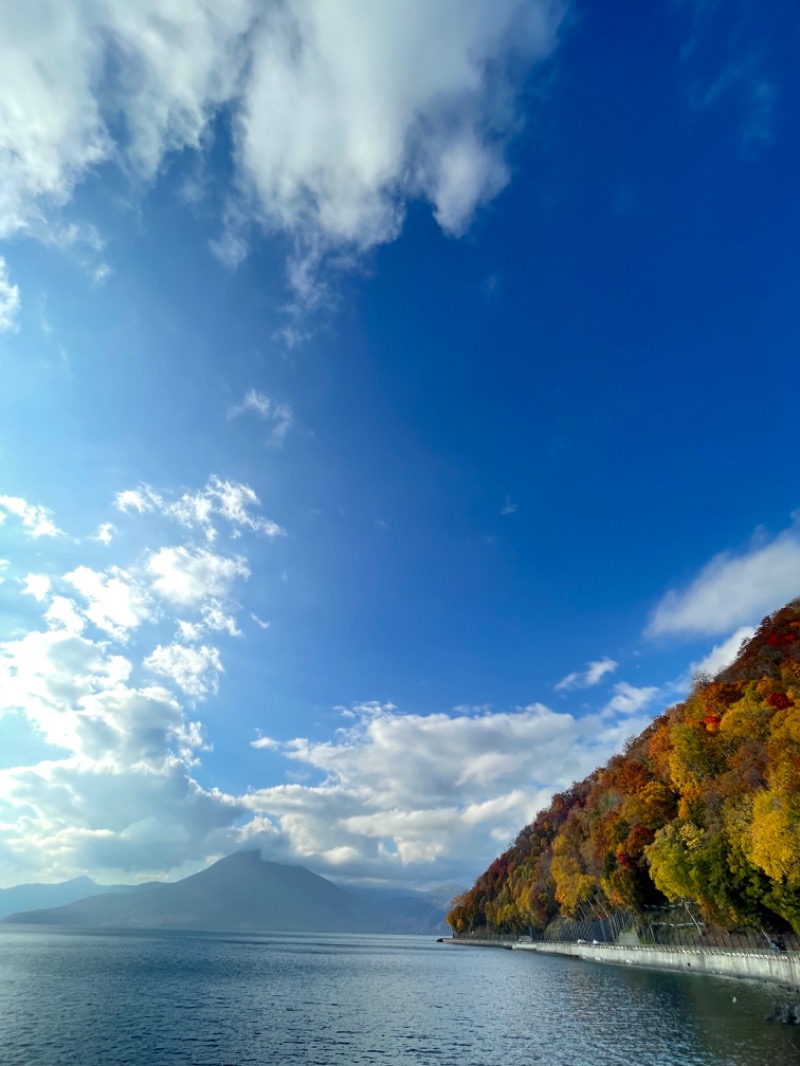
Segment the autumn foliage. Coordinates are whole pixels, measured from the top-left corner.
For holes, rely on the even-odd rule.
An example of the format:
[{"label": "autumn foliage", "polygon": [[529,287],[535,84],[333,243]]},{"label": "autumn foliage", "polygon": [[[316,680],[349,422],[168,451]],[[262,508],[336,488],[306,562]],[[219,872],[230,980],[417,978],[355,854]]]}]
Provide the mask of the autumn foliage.
[{"label": "autumn foliage", "polygon": [[800,932],[800,599],[764,620],[754,637],[744,645],[735,663],[714,678],[698,678],[687,700],[667,710],[605,766],[557,796],[456,902],[447,919],[456,934],[480,931],[517,932],[544,928],[560,915],[572,918],[602,918],[615,908],[638,911],[669,902],[694,901],[707,922],[728,927],[752,925]]}]

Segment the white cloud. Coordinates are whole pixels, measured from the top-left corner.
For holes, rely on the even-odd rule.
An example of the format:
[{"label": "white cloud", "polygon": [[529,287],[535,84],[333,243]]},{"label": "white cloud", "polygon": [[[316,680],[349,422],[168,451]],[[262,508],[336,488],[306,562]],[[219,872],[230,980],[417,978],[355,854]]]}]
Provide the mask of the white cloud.
[{"label": "white cloud", "polygon": [[555,690],[564,692],[592,687],[597,684],[606,676],[616,670],[618,663],[608,657],[595,661],[590,661],[587,665],[585,670],[571,673],[559,681],[555,686]]},{"label": "white cloud", "polygon": [[46,508],[31,504],[19,497],[4,496],[0,495],[0,525],[6,520],[6,515],[10,514],[20,519],[24,530],[35,539],[44,536],[52,537],[60,535],[61,531],[56,527],[52,520],[52,512]]},{"label": "white cloud", "polygon": [[125,490],[116,494],[114,502],[117,509],[125,513],[135,511],[141,514],[160,510],[163,505],[161,498],[155,494],[147,485],[136,490]]},{"label": "white cloud", "polygon": [[11,283],[8,277],[6,265],[4,258],[0,256],[0,333],[11,329],[15,326],[21,303],[18,286]]},{"label": "white cloud", "polygon": [[22,580],[24,585],[23,594],[32,596],[37,602],[41,602],[47,598],[51,586],[50,579],[45,575],[29,573]]},{"label": "white cloud", "polygon": [[246,393],[242,403],[229,408],[226,416],[229,420],[234,419],[249,411],[254,412],[257,416],[263,420],[269,416],[273,402],[266,396],[253,388]]},{"label": "white cloud", "polygon": [[196,550],[180,546],[158,549],[148,557],[144,568],[152,583],[152,589],[158,596],[179,607],[199,607],[211,600],[220,601],[227,598],[236,579],[249,577],[249,570],[242,556],[225,557],[203,549]]},{"label": "white cloud", "polygon": [[116,531],[116,527],[111,523],[107,522],[101,524],[92,539],[93,539],[107,546],[110,544]]},{"label": "white cloud", "polygon": [[294,414],[292,409],[288,404],[280,403],[273,408],[272,417],[273,424],[270,436],[270,443],[277,445],[282,444],[293,424],[294,420]]},{"label": "white cloud", "polygon": [[249,244],[245,237],[239,232],[232,228],[226,228],[219,238],[210,240],[209,246],[215,257],[230,270],[235,270],[244,260],[247,256],[249,251]]},{"label": "white cloud", "polygon": [[119,640],[124,640],[128,632],[154,617],[153,609],[146,591],[132,574],[113,566],[104,572],[99,572],[85,566],[80,566],[64,576],[64,580],[76,589],[87,605],[82,608],[82,613],[99,628]]},{"label": "white cloud", "polygon": [[181,640],[185,642],[194,642],[200,639],[203,633],[205,628],[202,623],[194,623],[183,620],[179,620],[177,624],[178,626],[178,633]]},{"label": "white cloud", "polygon": [[[205,860],[235,850],[241,838],[240,824],[245,811],[237,799],[219,790],[204,788],[194,777],[206,744],[201,723],[190,718],[178,697],[199,701],[216,692],[223,672],[222,657],[210,633],[240,636],[237,618],[241,608],[230,594],[250,574],[244,555],[226,555],[184,543],[153,549],[124,568],[115,564],[99,571],[79,562],[63,575],[28,573],[19,583],[41,606],[39,626],[0,644],[0,714],[25,722],[45,753],[37,762],[0,770],[0,883],[28,879],[58,879],[87,871],[118,880],[140,873],[190,872]],[[238,494],[236,484],[212,479],[207,487],[214,519],[240,528],[258,520],[249,491]],[[191,497],[164,497],[145,488],[120,496],[120,508],[157,519]],[[47,510],[4,496],[2,515],[14,514],[31,533],[42,535],[52,523]],[[85,540],[65,538],[57,557],[99,550]],[[130,641],[131,632],[142,629],[155,635]],[[133,653],[146,640],[151,653],[144,658]],[[163,638],[163,630],[180,633],[179,639]]]},{"label": "white cloud", "polygon": [[234,419],[251,410],[263,421],[268,421],[272,423],[269,442],[275,445],[282,444],[294,421],[294,412],[288,404],[282,403],[275,403],[268,397],[251,388],[246,394],[242,402],[228,409],[227,416],[229,420]]},{"label": "white cloud", "polygon": [[236,637],[243,635],[238,627],[235,618],[224,610],[218,602],[209,602],[203,606],[201,611],[204,625],[209,630],[220,632],[225,632],[230,636]]},{"label": "white cloud", "polygon": [[251,792],[241,800],[256,816],[243,832],[275,857],[305,861],[323,870],[330,865],[351,876],[402,876],[403,866],[419,870],[419,864],[437,864],[426,876],[469,876],[480,863],[489,860],[549,799],[553,791],[565,787],[601,764],[640,723],[628,719],[614,723],[593,715],[580,719],[536,704],[510,712],[487,711],[457,716],[404,714],[391,704],[366,703],[342,711],[349,725],[328,741],[312,741],[301,737],[282,744],[269,737],[257,737],[250,746],[276,751],[323,779],[317,783],[279,785]]},{"label": "white cloud", "polygon": [[728,552],[720,553],[704,566],[685,591],[670,590],[656,607],[646,632],[646,636],[653,637],[676,633],[714,635],[728,632],[735,626],[757,622],[764,615],[780,607],[800,594],[800,527],[796,524],[766,543],[757,543],[748,551],[738,555]]},{"label": "white cloud", "polygon": [[614,685],[614,694],[602,710],[602,715],[620,715],[629,716],[637,713],[652,703],[659,693],[659,689],[653,686],[635,687],[621,680]]},{"label": "white cloud", "polygon": [[256,749],[267,750],[276,750],[280,747],[279,742],[267,736],[260,736],[250,742],[250,746]]},{"label": "white cloud", "polygon": [[17,7],[0,10],[0,169],[5,177],[0,198],[0,237],[38,227],[49,209],[67,202],[75,187],[103,164],[117,162],[146,181],[156,177],[168,152],[203,148],[210,140],[213,119],[225,108],[232,121],[235,200],[228,212],[237,224],[217,242],[217,255],[234,264],[247,250],[241,218],[257,220],[288,235],[297,252],[290,268],[297,300],[306,307],[320,296],[319,268],[329,251],[369,249],[398,235],[407,202],[424,199],[447,234],[463,233],[477,209],[507,184],[506,143],[522,123],[516,95],[531,67],[552,53],[566,5],[558,0],[495,0],[465,4],[459,0],[411,0],[368,5],[356,0],[292,0],[266,6],[256,0],[231,0],[220,6],[197,0],[118,2],[42,0],[20,12]]},{"label": "white cloud", "polygon": [[755,633],[755,629],[749,625],[740,627],[724,641],[714,646],[705,658],[700,661],[691,665],[690,670],[691,674],[706,674],[714,676],[732,663],[736,658],[743,642],[750,639]]},{"label": "white cloud", "polygon": [[285,535],[285,530],[276,523],[252,512],[261,503],[253,489],[241,483],[225,480],[213,474],[203,489],[195,492],[186,492],[177,499],[170,500],[147,485],[117,493],[115,497],[115,505],[121,512],[156,513],[175,519],[184,526],[201,530],[209,541],[215,540],[218,534],[217,525],[220,518],[231,527],[234,537],[245,530],[270,538]]},{"label": "white cloud", "polygon": [[517,504],[513,502],[510,496],[506,495],[504,504],[501,510],[501,515],[506,516],[510,515],[516,512],[518,508]]},{"label": "white cloud", "polygon": [[257,614],[251,612],[250,616],[251,620],[260,628],[264,630],[269,628],[271,624],[269,621],[262,620]]},{"label": "white cloud", "polygon": [[74,634],[80,634],[85,629],[85,619],[78,611],[73,601],[66,597],[57,595],[52,597],[51,601],[44,615],[44,620],[49,629],[62,630]]},{"label": "white cloud", "polygon": [[514,50],[531,60],[552,50],[560,12],[556,4],[506,2],[465,5],[447,0],[432,5],[417,0],[401,5],[364,5],[352,0],[333,5],[318,2],[273,9],[256,36],[251,80],[242,108],[241,161],[268,218],[290,232],[309,225],[320,238],[367,247],[394,238],[401,224],[404,198],[421,196],[431,202],[440,225],[450,232],[462,232],[478,204],[492,197],[507,178],[501,150],[491,140],[514,120],[513,98],[508,84],[490,85],[492,62]]},{"label": "white cloud", "polygon": [[[200,723],[188,719],[179,701],[162,685],[138,687],[131,684],[135,663],[114,651],[109,641],[96,642],[81,635],[82,620],[67,597],[54,596],[42,620],[49,627],[0,644],[0,717],[8,713],[26,719],[44,744],[52,746],[46,758],[31,765],[0,770],[0,821],[3,844],[3,880],[56,879],[90,870],[128,876],[133,869],[157,874],[234,848],[236,836],[233,825],[243,812],[235,800],[219,791],[202,789],[191,773],[205,744]],[[217,649],[202,647],[195,658],[158,646],[146,665],[177,687],[198,698],[213,690],[221,667]]]},{"label": "white cloud", "polygon": [[202,699],[210,693],[216,694],[218,690],[218,678],[223,669],[218,648],[211,646],[189,647],[179,644],[172,644],[167,646],[158,645],[153,653],[144,660],[144,667],[154,673],[169,680],[189,696]]},{"label": "white cloud", "polygon": [[9,565],[9,561],[5,559],[0,558],[0,584],[2,584],[5,579],[2,575],[2,571],[7,569]]}]

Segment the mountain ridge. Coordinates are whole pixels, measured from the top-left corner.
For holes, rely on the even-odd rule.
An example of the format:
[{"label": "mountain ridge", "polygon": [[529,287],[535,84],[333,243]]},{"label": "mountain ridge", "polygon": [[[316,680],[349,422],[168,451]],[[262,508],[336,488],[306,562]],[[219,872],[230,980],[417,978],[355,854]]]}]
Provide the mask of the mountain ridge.
[{"label": "mountain ridge", "polygon": [[61,882],[51,883],[25,883],[0,889],[0,921],[6,916],[22,910],[28,911],[62,906],[96,895],[135,892],[161,882],[127,885],[100,885],[91,878],[84,875]]},{"label": "mountain ridge", "polygon": [[151,891],[96,894],[56,907],[21,910],[1,918],[5,924],[27,924],[82,928],[158,928],[227,931],[440,933],[446,929],[444,918],[450,899],[447,887],[438,892],[390,895],[385,903],[369,892],[349,891],[299,865],[286,865],[262,859],[258,849],[237,851],[193,875],[175,882],[151,884]]}]

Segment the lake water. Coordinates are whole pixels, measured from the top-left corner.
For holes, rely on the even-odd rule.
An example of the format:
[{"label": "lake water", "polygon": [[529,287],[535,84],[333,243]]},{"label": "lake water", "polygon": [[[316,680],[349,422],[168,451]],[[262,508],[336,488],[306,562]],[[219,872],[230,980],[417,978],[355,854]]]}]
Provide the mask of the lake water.
[{"label": "lake water", "polygon": [[766,1023],[764,1019],[777,1003],[800,998],[780,989],[715,978],[641,971],[521,952],[438,945],[430,938],[398,937],[34,933],[17,930],[0,931],[0,1063],[4,1066],[184,1066],[413,1064],[447,1066],[685,1066],[789,1066],[800,1061],[800,1029]]}]

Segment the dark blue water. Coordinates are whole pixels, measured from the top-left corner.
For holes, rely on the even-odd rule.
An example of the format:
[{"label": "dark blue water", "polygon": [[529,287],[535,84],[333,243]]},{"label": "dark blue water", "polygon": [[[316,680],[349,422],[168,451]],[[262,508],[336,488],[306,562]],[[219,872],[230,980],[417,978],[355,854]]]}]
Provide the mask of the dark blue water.
[{"label": "dark blue water", "polygon": [[430,939],[404,937],[42,934],[14,930],[0,933],[0,1063],[4,1066],[238,1066],[242,1064],[410,1064],[450,1066],[527,1066],[539,1063],[549,1066],[780,1066],[800,1062],[800,1030],[764,1022],[776,1003],[800,997],[777,989],[714,978],[631,970],[521,952],[438,945]]}]

